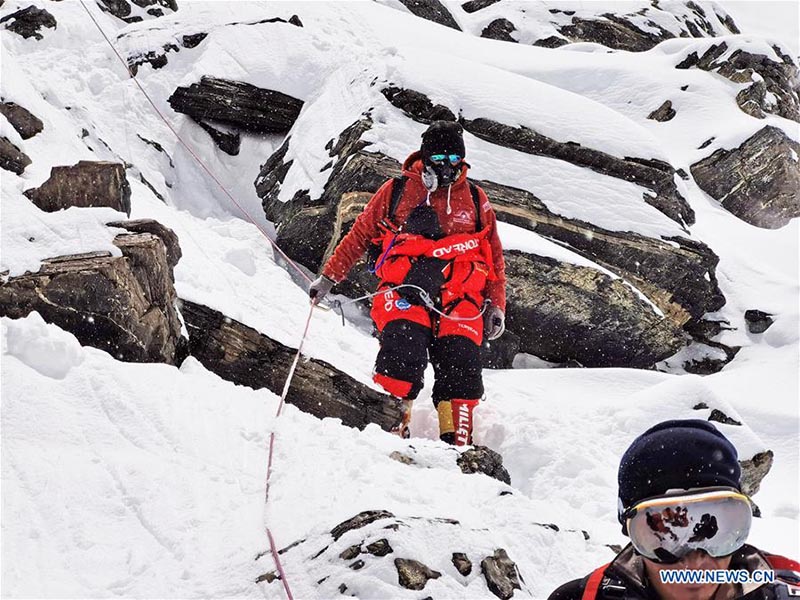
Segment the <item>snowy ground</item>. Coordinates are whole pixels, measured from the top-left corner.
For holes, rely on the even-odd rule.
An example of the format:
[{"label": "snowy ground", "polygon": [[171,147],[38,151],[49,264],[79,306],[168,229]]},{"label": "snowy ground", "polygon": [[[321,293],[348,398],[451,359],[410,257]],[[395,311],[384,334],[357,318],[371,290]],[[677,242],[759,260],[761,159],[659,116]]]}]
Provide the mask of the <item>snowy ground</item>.
[{"label": "snowy ground", "polygon": [[[486,371],[487,401],[479,407],[476,440],[500,451],[512,476],[512,488],[481,476],[463,476],[454,464],[455,451],[439,443],[428,387],[416,403],[410,443],[371,427],[362,433],[288,408],[278,424],[273,420],[277,397],[222,381],[190,358],[181,368],[120,363],[33,315],[17,322],[2,318],[2,594],[8,597],[282,597],[278,584],[255,586],[254,578],[273,568],[268,558],[254,559],[266,546],[263,522],[267,518],[281,546],[323,533],[363,509],[386,509],[403,516],[455,518],[462,522],[469,544],[506,548],[526,578],[528,596],[542,599],[557,585],[592,569],[613,555],[605,545],[625,543],[616,520],[616,467],[620,455],[635,436],[663,418],[706,417],[712,407],[745,421],[747,427],[720,426],[745,457],[770,447],[776,462],[755,499],[764,517],[756,521],[750,541],[771,551],[800,557],[798,365],[798,223],[773,231],[754,228],[731,216],[690,182],[680,183],[698,218],[689,235],[708,244],[722,259],[716,273],[728,304],[717,314],[735,326],[720,341],[744,348],[720,374],[703,377],[623,369]],[[205,133],[165,104],[174,87],[196,81],[201,74],[218,74],[285,91],[308,102],[292,136],[297,180],[319,186],[324,143],[352,122],[374,98],[371,72],[334,65],[346,56],[383,77],[437,95],[436,73],[425,61],[433,52],[450,56],[449,87],[434,100],[516,125],[528,123],[608,151],[669,160],[677,168],[698,160],[697,143],[716,134],[715,144],[736,144],[760,127],[732,104],[737,89],[712,75],[692,71],[673,76],[672,66],[700,40],[677,40],[640,55],[544,50],[473,38],[372,3],[317,4],[194,3],[170,17],[127,27],[90,4],[92,12],[125,52],[158,47],[167,37],[226,22],[299,14],[305,30],[288,25],[224,27],[207,39],[215,47],[174,52],[163,70],[141,67],[139,78],[177,128],[261,226],[266,227],[252,183],[279,138],[246,136],[237,158],[216,151]],[[307,314],[306,294],[276,262],[265,239],[203,174],[141,97],[77,1],[44,3],[60,23],[39,42],[2,32],[2,96],[26,106],[46,123],[44,132],[23,142],[1,117],[0,130],[34,159],[22,177],[2,172],[2,269],[14,274],[36,269],[41,259],[59,254],[109,249],[114,232],[102,225],[123,215],[104,209],[74,209],[52,214],[38,212],[20,192],[46,181],[52,165],[102,159],[129,161],[133,218],[154,218],[177,232],[184,255],[175,272],[178,295],[213,307],[294,347]],[[637,186],[536,157],[503,151],[469,137],[474,175],[533,189],[553,211],[612,227],[668,236],[682,228],[644,203]],[[356,327],[343,328],[335,314],[316,312],[306,350],[368,384],[377,342]],[[420,127],[383,106],[375,112],[374,148],[401,160],[417,141]],[[585,259],[508,225],[501,231],[506,244],[585,264]],[[377,568],[348,573],[348,586],[364,598],[385,597],[391,574]],[[305,557],[287,552],[287,567],[297,597],[320,596]],[[686,82],[695,89],[671,123],[647,121],[646,114]],[[436,597],[480,598],[479,581],[443,577],[425,588]],[[263,502],[267,439],[277,426],[278,444],[269,512]],[[751,307],[774,313],[777,322],[763,335],[747,334],[742,313]],[[430,567],[447,572],[433,545],[409,538],[415,552],[429,554]],[[768,121],[800,140],[796,124],[772,117]],[[481,85],[462,95],[465,73],[480,74]],[[387,458],[396,449],[414,457],[418,465],[405,465]],[[167,199],[165,204],[137,179],[140,172]],[[28,4],[6,0],[0,17]],[[496,89],[505,89],[509,102],[496,101]],[[160,153],[138,136],[162,143]],[[535,524],[556,523],[559,534]],[[357,83],[337,93],[340,81]],[[701,400],[709,410],[691,410]]]}]

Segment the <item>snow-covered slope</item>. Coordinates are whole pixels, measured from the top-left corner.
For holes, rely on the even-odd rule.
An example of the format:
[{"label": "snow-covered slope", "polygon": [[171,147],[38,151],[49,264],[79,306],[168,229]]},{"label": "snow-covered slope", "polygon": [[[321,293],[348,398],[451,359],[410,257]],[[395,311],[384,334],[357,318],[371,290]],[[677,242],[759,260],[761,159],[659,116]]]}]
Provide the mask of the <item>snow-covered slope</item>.
[{"label": "snow-covered slope", "polygon": [[[746,426],[719,425],[746,458],[767,448],[775,452],[775,463],[755,499],[761,510],[750,541],[772,551],[800,556],[798,500],[798,221],[776,231],[754,228],[726,212],[691,180],[677,183],[698,217],[689,231],[642,201],[643,188],[560,161],[505,149],[467,135],[473,176],[533,191],[554,213],[656,238],[680,235],[705,242],[721,259],[716,275],[728,303],[714,317],[731,323],[717,340],[743,349],[722,372],[706,377],[624,369],[525,369],[486,372],[487,399],[479,409],[476,441],[502,453],[513,484],[459,472],[455,451],[439,443],[428,386],[415,405],[411,441],[401,441],[372,426],[361,432],[289,408],[276,423],[274,394],[227,383],[190,358],[180,367],[119,362],[34,315],[22,320],[2,319],[2,583],[5,596],[92,597],[282,597],[280,585],[253,582],[272,568],[264,528],[267,519],[281,548],[304,538],[307,542],[284,554],[296,597],[332,597],[341,583],[360,598],[420,597],[399,587],[390,560],[404,552],[446,575],[429,583],[424,592],[435,597],[491,597],[478,570],[461,580],[449,560],[453,551],[473,552],[473,563],[502,546],[526,580],[521,595],[543,599],[554,587],[612,558],[608,544],[625,544],[616,521],[616,465],[627,444],[647,427],[666,418],[706,417],[715,407]],[[269,230],[252,182],[283,136],[244,136],[238,157],[222,153],[193,121],[172,111],[166,99],[177,88],[211,74],[281,91],[306,101],[287,156],[295,160],[283,189],[323,189],[326,143],[372,106],[371,148],[401,161],[417,145],[422,128],[385,102],[373,80],[410,86],[467,117],[491,117],[510,126],[529,126],[558,140],[578,142],[619,157],[661,159],[683,169],[715,149],[733,147],[768,122],[798,140],[797,124],[772,115],[760,122],[738,110],[735,85],[709,72],[674,70],[674,65],[706,40],[674,39],[644,53],[608,52],[598,47],[549,49],[505,43],[447,29],[378,3],[182,3],[177,13],[127,26],[87,1],[86,5],[126,58],[148,53],[186,35],[209,31],[202,46],[169,51],[165,68],[140,65],[138,78],[165,116],[261,227]],[[88,159],[126,162],[134,218],[153,218],[177,232],[183,253],[174,273],[178,296],[213,308],[295,348],[308,311],[305,292],[277,262],[263,234],[218,189],[150,107],[78,2],[38,0],[59,22],[40,42],[2,30],[2,95],[34,112],[45,123],[42,133],[23,141],[1,116],[0,132],[33,159],[21,177],[3,170],[1,270],[13,275],[37,270],[44,257],[101,250],[118,255],[108,223],[125,215],[99,207],[44,214],[21,193],[46,181],[52,167]],[[336,559],[347,539],[313,563],[305,550],[331,544],[329,529],[363,510],[386,509],[400,518],[450,518],[461,523],[452,533],[433,525],[398,534],[394,554],[354,571]],[[306,354],[326,361],[368,385],[378,342],[359,328],[343,327],[335,314],[315,311]],[[590,261],[529,231],[503,224],[501,234],[507,246],[596,268]],[[742,313],[753,307],[774,314],[775,322],[765,334],[748,334]],[[274,428],[278,439],[269,510],[263,500],[268,437]],[[678,106],[678,117],[664,124],[645,118],[668,97]],[[304,27],[260,20],[298,15]],[[5,0],[0,17],[29,4]],[[389,458],[395,450],[415,460],[410,466]],[[735,42],[755,47],[763,42],[736,38]]]}]

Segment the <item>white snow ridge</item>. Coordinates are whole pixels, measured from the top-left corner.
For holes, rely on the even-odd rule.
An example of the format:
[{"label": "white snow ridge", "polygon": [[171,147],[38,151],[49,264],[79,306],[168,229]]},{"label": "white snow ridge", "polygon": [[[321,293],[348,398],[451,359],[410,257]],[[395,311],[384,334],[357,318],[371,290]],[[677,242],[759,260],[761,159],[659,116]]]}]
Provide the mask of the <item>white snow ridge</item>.
[{"label": "white snow ridge", "polygon": [[[152,0],[7,0],[0,4],[0,174],[0,322],[2,326],[2,487],[0,595],[4,598],[286,598],[285,582],[295,598],[546,598],[556,587],[610,561],[628,541],[617,521],[617,467],[632,439],[667,419],[708,419],[734,443],[741,459],[773,460],[753,499],[759,510],[748,542],[770,552],[800,559],[800,309],[798,202],[800,122],[796,53],[776,22],[771,34],[737,29],[724,1],[632,0],[295,2]],[[442,443],[431,398],[433,368],[413,409],[410,440],[386,432],[394,404],[371,379],[379,344],[364,306],[351,304],[345,314],[315,309],[288,401],[276,419],[283,384],[309,314],[307,282],[361,205],[413,150],[436,110],[463,123],[471,178],[486,189],[496,210],[509,273],[508,333],[489,349],[497,363],[483,370],[485,397],[476,410],[475,444],[499,452],[510,480],[462,471],[464,449]],[[217,79],[230,86],[212,105],[176,110],[178,91]],[[280,581],[266,529],[274,535],[285,576]],[[268,503],[264,497],[272,434],[274,451]],[[277,242],[303,271],[295,271],[270,243]],[[361,282],[341,293],[361,295]]]}]

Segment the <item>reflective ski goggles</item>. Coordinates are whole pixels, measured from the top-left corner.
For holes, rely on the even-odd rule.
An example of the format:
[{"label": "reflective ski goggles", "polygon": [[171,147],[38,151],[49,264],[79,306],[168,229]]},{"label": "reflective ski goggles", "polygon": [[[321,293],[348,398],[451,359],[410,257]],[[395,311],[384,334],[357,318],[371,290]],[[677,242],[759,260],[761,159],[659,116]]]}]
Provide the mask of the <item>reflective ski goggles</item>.
[{"label": "reflective ski goggles", "polygon": [[668,495],[642,501],[624,512],[628,534],[636,551],[643,556],[655,562],[669,564],[677,562],[692,551],[703,550],[713,557],[722,557],[732,554],[744,544],[748,536],[752,520],[752,509],[748,497],[731,488],[704,489],[683,491],[680,495]]},{"label": "reflective ski goggles", "polygon": [[450,164],[455,165],[459,163],[462,159],[462,156],[455,154],[434,154],[429,157],[432,162],[438,164],[444,163],[446,160],[450,162]]}]

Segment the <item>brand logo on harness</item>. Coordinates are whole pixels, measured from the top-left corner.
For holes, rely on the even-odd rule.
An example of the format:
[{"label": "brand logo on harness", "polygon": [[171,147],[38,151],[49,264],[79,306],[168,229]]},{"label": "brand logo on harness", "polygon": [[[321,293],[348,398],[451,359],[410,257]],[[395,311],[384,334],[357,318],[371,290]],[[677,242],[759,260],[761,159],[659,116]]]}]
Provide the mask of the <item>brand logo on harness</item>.
[{"label": "brand logo on harness", "polygon": [[407,310],[411,308],[411,304],[405,299],[401,298],[395,301],[395,305],[399,310],[403,311]]},{"label": "brand logo on harness", "polygon": [[462,254],[479,247],[479,242],[475,239],[469,239],[464,242],[460,242],[434,249],[433,252],[433,257],[438,258],[453,253],[458,253]]}]

